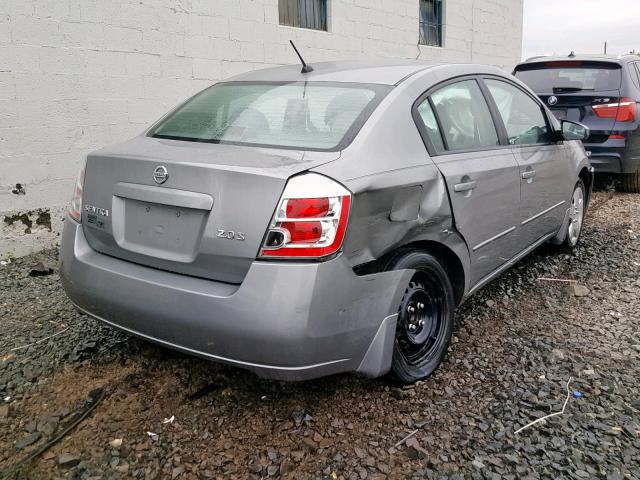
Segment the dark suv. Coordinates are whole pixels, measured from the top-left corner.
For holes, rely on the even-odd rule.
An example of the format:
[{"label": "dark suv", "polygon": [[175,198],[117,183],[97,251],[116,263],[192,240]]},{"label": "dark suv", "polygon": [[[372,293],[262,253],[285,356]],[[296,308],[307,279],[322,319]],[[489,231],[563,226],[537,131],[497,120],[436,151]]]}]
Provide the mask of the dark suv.
[{"label": "dark suv", "polygon": [[514,75],[529,86],[550,108],[557,118],[580,122],[590,128],[590,136],[584,143],[586,149],[591,155],[591,163],[597,172],[622,174],[622,186],[625,191],[640,193],[640,126],[638,114],[638,103],[640,99],[640,58],[636,55],[610,56],[573,55],[566,57],[533,57],[515,67]]}]

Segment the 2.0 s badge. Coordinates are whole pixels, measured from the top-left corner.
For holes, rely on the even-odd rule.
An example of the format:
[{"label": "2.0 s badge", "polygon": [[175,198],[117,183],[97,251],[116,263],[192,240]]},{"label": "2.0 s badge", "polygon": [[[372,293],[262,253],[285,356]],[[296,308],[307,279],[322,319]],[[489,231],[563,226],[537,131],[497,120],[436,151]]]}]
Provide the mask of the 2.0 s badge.
[{"label": "2.0 s badge", "polygon": [[247,238],[246,237],[244,232],[238,232],[230,230],[219,229],[217,232],[217,237],[220,238],[234,240],[243,241]]}]

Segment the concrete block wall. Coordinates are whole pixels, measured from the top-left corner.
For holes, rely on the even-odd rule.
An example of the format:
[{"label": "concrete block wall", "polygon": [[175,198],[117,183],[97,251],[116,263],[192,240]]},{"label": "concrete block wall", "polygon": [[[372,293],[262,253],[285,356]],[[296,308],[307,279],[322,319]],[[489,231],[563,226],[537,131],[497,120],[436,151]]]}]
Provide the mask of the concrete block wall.
[{"label": "concrete block wall", "polygon": [[428,59],[437,62],[470,62],[487,63],[510,68],[521,58],[523,0],[445,0],[444,46],[440,48],[418,46],[418,0],[329,0],[329,32],[322,32],[281,26],[278,22],[278,0],[5,0],[0,2],[0,256],[19,255],[56,243],[77,171],[87,152],[135,136],[173,106],[216,81],[252,69],[297,62],[287,41],[294,40],[309,62],[362,57],[395,57]]}]

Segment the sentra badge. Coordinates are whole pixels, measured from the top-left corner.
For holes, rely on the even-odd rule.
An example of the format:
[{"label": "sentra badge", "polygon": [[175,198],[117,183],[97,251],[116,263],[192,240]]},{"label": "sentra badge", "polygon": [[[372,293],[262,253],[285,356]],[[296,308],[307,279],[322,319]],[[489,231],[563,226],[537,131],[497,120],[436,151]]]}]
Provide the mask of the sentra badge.
[{"label": "sentra badge", "polygon": [[109,211],[110,210],[90,205],[86,205],[84,208],[87,213],[96,215],[104,217],[109,217]]}]

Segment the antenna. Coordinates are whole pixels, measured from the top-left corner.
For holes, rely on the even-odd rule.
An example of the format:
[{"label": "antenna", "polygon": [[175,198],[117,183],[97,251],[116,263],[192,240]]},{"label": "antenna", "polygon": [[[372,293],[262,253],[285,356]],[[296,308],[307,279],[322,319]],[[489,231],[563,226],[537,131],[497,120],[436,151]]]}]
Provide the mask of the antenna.
[{"label": "antenna", "polygon": [[306,63],[296,47],[292,40],[290,40],[290,43],[300,60],[302,64],[301,74],[302,73],[304,74],[312,72],[314,70],[313,67],[307,64]]}]

